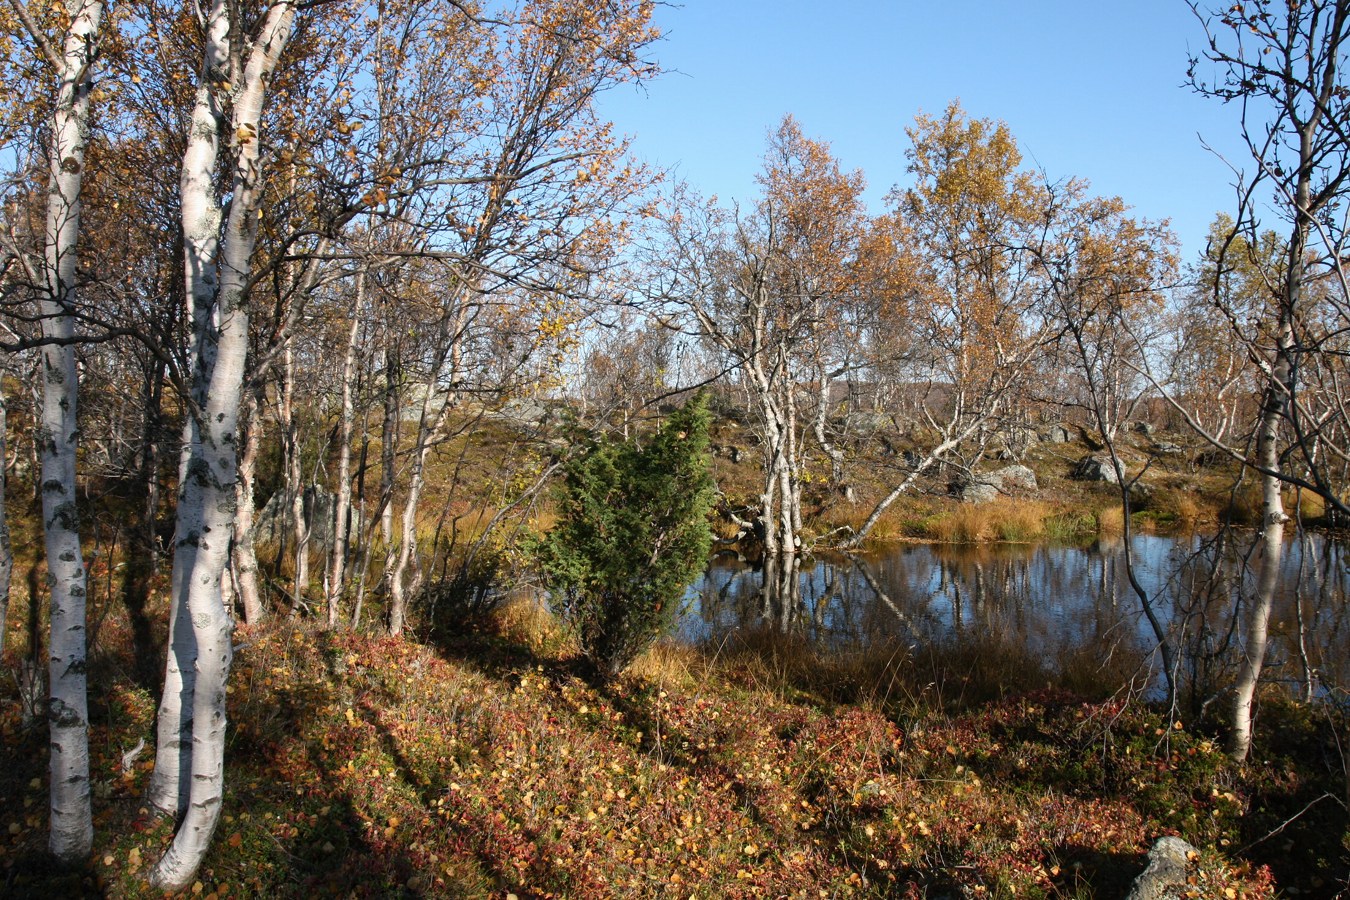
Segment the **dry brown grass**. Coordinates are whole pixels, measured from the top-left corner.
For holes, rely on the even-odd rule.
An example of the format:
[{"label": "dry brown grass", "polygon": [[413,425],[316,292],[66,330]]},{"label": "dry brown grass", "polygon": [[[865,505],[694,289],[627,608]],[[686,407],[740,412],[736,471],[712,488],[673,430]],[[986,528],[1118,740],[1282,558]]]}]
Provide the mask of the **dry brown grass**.
[{"label": "dry brown grass", "polygon": [[1202,509],[1201,505],[1193,492],[1184,490],[1168,490],[1159,493],[1158,506],[1172,516],[1178,522],[1188,524],[1198,521],[1202,515]]},{"label": "dry brown grass", "polygon": [[[1103,647],[1064,648],[1048,657],[1030,649],[1019,640],[1000,634],[971,635],[959,640],[917,647],[881,640],[851,647],[824,647],[796,634],[785,634],[772,628],[741,629],[723,643],[703,647],[704,676],[741,684],[752,690],[791,699],[803,695],[828,704],[861,704],[899,714],[926,708],[961,709],[1008,695],[1043,689],[1052,685],[1067,688],[1085,697],[1106,698],[1139,677],[1145,659],[1137,648],[1116,646],[1103,654]],[[673,678],[686,670],[659,668]]]},{"label": "dry brown grass", "polygon": [[627,670],[628,674],[646,682],[663,686],[674,684],[687,685],[696,683],[706,669],[706,660],[696,649],[671,641],[660,641],[638,657]]},{"label": "dry brown grass", "polygon": [[1021,543],[1037,540],[1045,536],[1048,522],[1061,512],[1052,505],[1041,501],[1002,499],[979,505],[960,504],[954,507],[947,515],[934,519],[927,524],[928,536],[937,541],[956,543],[1004,542]]},{"label": "dry brown grass", "polygon": [[571,642],[562,624],[544,604],[540,599],[521,594],[510,598],[493,613],[493,621],[497,631],[508,640],[527,647],[536,654],[554,653],[568,646]]},{"label": "dry brown grass", "polygon": [[1118,506],[1110,506],[1097,511],[1097,530],[1100,535],[1109,536],[1121,535],[1124,531],[1124,514],[1122,508]]}]

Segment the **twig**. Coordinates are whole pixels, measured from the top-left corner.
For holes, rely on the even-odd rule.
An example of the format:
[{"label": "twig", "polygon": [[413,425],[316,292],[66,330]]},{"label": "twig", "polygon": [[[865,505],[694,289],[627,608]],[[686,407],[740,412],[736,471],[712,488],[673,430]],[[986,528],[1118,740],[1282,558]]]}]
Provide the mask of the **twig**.
[{"label": "twig", "polygon": [[1241,856],[1253,847],[1279,834],[1316,804],[1321,801],[1329,798],[1335,800],[1344,807],[1345,803],[1330,793],[1325,793],[1310,802],[1301,810],[1264,836],[1241,848],[1235,855]]}]

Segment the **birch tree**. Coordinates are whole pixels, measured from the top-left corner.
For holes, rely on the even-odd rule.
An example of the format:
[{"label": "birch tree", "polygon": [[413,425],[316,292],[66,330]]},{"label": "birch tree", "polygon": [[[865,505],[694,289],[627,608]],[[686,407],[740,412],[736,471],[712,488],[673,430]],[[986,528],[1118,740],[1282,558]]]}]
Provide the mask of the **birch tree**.
[{"label": "birch tree", "polygon": [[78,254],[92,90],[104,8],[101,0],[81,0],[68,9],[69,22],[58,44],[51,41],[35,13],[18,0],[9,1],[47,72],[56,81],[47,150],[48,176],[43,256],[37,265],[28,264],[29,277],[36,289],[42,329],[41,370],[42,397],[38,441],[41,460],[41,499],[50,596],[49,686],[48,713],[51,779],[49,848],[56,857],[69,863],[84,859],[91,849],[93,832],[90,800],[86,666],[86,577],[76,501],[78,375],[75,358]]},{"label": "birch tree", "polygon": [[[266,6],[248,31],[236,6],[217,0],[206,13],[204,50],[182,169],[181,195],[186,293],[192,305],[194,348],[189,438],[184,452],[174,547],[170,661],[160,713],[159,742],[151,799],[160,809],[183,814],[171,845],[155,867],[151,880],[162,889],[179,891],[191,883],[216,827],[223,793],[227,681],[232,657],[231,620],[221,598],[221,580],[227,564],[236,502],[236,433],[249,331],[248,291],[263,188],[262,119],[268,88],[293,30],[297,4],[284,0]],[[217,160],[222,140],[231,148],[228,213],[221,229]]]},{"label": "birch tree", "polygon": [[1153,633],[1161,657],[1169,710],[1174,710],[1177,698],[1177,661],[1173,640],[1155,608],[1155,599],[1139,580],[1132,533],[1131,496],[1143,472],[1129,476],[1117,448],[1117,431],[1144,395],[1138,374],[1145,369],[1159,315],[1164,305],[1163,290],[1175,281],[1174,239],[1165,227],[1131,218],[1120,198],[1089,198],[1086,183],[1074,181],[1047,189],[1045,228],[1031,250],[1047,279],[1047,313],[1060,329],[1052,361],[1069,369],[1080,384],[1077,393],[1102,437],[1114,474],[1122,505],[1123,557],[1127,580]]},{"label": "birch tree", "polygon": [[1247,605],[1243,654],[1234,690],[1229,754],[1245,761],[1251,749],[1254,702],[1267,651],[1268,628],[1284,552],[1284,533],[1288,518],[1281,491],[1288,482],[1312,488],[1338,510],[1345,509],[1318,454],[1346,452],[1335,447],[1331,425],[1341,418],[1335,405],[1329,418],[1310,413],[1301,373],[1325,355],[1315,326],[1330,321],[1342,328],[1350,322],[1350,298],[1345,277],[1347,192],[1350,188],[1350,91],[1343,78],[1350,28],[1350,0],[1314,0],[1276,5],[1241,0],[1209,14],[1191,5],[1205,27],[1208,45],[1201,59],[1191,60],[1190,83],[1202,94],[1239,104],[1242,134],[1254,169],[1239,174],[1239,204],[1233,227],[1218,250],[1219,272],[1228,251],[1240,238],[1255,246],[1261,230],[1260,210],[1269,201],[1289,234],[1282,268],[1265,273],[1271,289],[1269,308],[1252,330],[1247,323],[1231,320],[1263,382],[1252,454],[1233,452],[1259,472],[1262,497],[1258,579]]},{"label": "birch tree", "polygon": [[[771,136],[759,182],[762,195],[751,213],[730,212],[680,192],[672,200],[663,244],[651,268],[660,282],[656,298],[688,321],[685,327],[724,355],[750,397],[762,441],[763,481],[758,517],[766,554],[798,552],[802,545],[802,492],[806,463],[802,437],[814,431],[832,465],[840,462],[817,417],[805,415],[813,403],[818,416],[827,416],[829,383],[850,368],[834,364],[829,355],[839,347],[830,338],[845,328],[862,285],[869,226],[860,197],[866,184],[860,171],[843,171],[824,142],[807,138],[796,121],[788,116]],[[803,396],[803,384],[817,386],[813,396]]]},{"label": "birch tree", "polygon": [[[408,604],[421,582],[417,543],[418,514],[430,451],[444,440],[465,396],[489,397],[504,387],[493,374],[505,369],[523,375],[528,360],[546,358],[578,315],[578,304],[595,291],[596,277],[611,265],[620,229],[613,216],[650,178],[644,169],[625,163],[626,146],[596,114],[595,100],[602,91],[652,74],[641,54],[654,37],[648,2],[625,2],[584,9],[560,0],[530,0],[504,16],[511,23],[480,66],[476,94],[451,123],[464,149],[454,170],[438,178],[442,190],[428,196],[437,206],[440,226],[420,229],[422,269],[436,280],[427,335],[431,351],[414,365],[421,378],[415,430],[407,456],[408,484],[396,541],[388,559],[389,631],[402,633]],[[516,334],[512,350],[502,355],[498,334]]]},{"label": "birch tree", "polygon": [[1158,377],[1203,432],[1222,444],[1230,444],[1255,418],[1254,402],[1259,395],[1260,373],[1252,366],[1243,341],[1233,341],[1231,323],[1265,320],[1272,291],[1267,279],[1277,274],[1288,252],[1274,230],[1265,230],[1253,245],[1240,235],[1233,239],[1234,219],[1221,213],[1210,226],[1206,251],[1193,267],[1188,289],[1180,293],[1171,315],[1173,340],[1168,357],[1173,363]]},{"label": "birch tree", "polygon": [[1027,245],[1042,217],[1038,176],[1022,168],[1020,151],[1006,123],[968,118],[958,103],[952,103],[941,116],[920,115],[908,133],[913,145],[908,155],[915,186],[890,195],[891,210],[883,222],[909,273],[881,302],[873,319],[872,365],[914,396],[904,423],[909,434],[896,436],[919,444],[896,474],[893,483],[849,542],[858,547],[891,505],[940,464],[954,462],[967,468],[979,459],[991,429],[1009,409],[1052,329],[1039,312],[1045,286]]}]

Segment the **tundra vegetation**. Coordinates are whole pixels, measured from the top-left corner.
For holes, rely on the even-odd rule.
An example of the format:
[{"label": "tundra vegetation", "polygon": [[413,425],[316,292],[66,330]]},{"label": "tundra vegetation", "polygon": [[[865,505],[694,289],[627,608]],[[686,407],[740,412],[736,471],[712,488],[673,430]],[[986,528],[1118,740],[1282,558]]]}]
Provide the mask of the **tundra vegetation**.
[{"label": "tundra vegetation", "polygon": [[[1181,892],[1198,897],[1336,896],[1350,889],[1350,687],[1310,644],[1327,571],[1302,573],[1313,528],[1333,550],[1350,513],[1346,250],[1350,159],[1349,0],[1197,6],[1193,90],[1229,104],[1250,155],[1199,259],[1180,259],[1175,234],[1073,176],[1027,166],[1010,125],[949,107],[914,118],[881,210],[863,202],[866,181],[791,115],[770,129],[756,197],[725,205],[634,160],[597,103],[604,92],[658,77],[652,0],[393,0],[371,3],[226,0],[194,5],[6,0],[0,11],[0,725],[0,894],[19,896],[837,896],[1122,896],[1156,836],[1178,834],[1199,848]],[[931,647],[888,638],[851,646],[813,642],[804,631],[803,558],[899,541],[1079,543],[1120,539],[1125,579],[1148,631],[1139,655],[1099,647],[1053,662],[995,632]],[[762,567],[762,617],[699,643],[672,637],[714,544]],[[1158,580],[1141,577],[1134,536],[1171,529],[1204,536]],[[1271,622],[1289,617],[1295,648],[1279,680],[1269,677]],[[1291,603],[1278,587],[1293,559],[1301,574]]]}]

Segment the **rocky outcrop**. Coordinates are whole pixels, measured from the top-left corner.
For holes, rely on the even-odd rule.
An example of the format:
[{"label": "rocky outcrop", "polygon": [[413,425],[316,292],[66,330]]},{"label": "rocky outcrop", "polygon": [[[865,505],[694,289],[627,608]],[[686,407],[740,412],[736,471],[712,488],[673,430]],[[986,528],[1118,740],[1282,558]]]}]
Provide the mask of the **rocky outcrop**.
[{"label": "rocky outcrop", "polygon": [[1190,861],[1198,855],[1194,847],[1178,837],[1163,837],[1156,842],[1148,854],[1148,866],[1136,879],[1126,900],[1162,900],[1181,896],[1178,889],[1185,886]]}]

